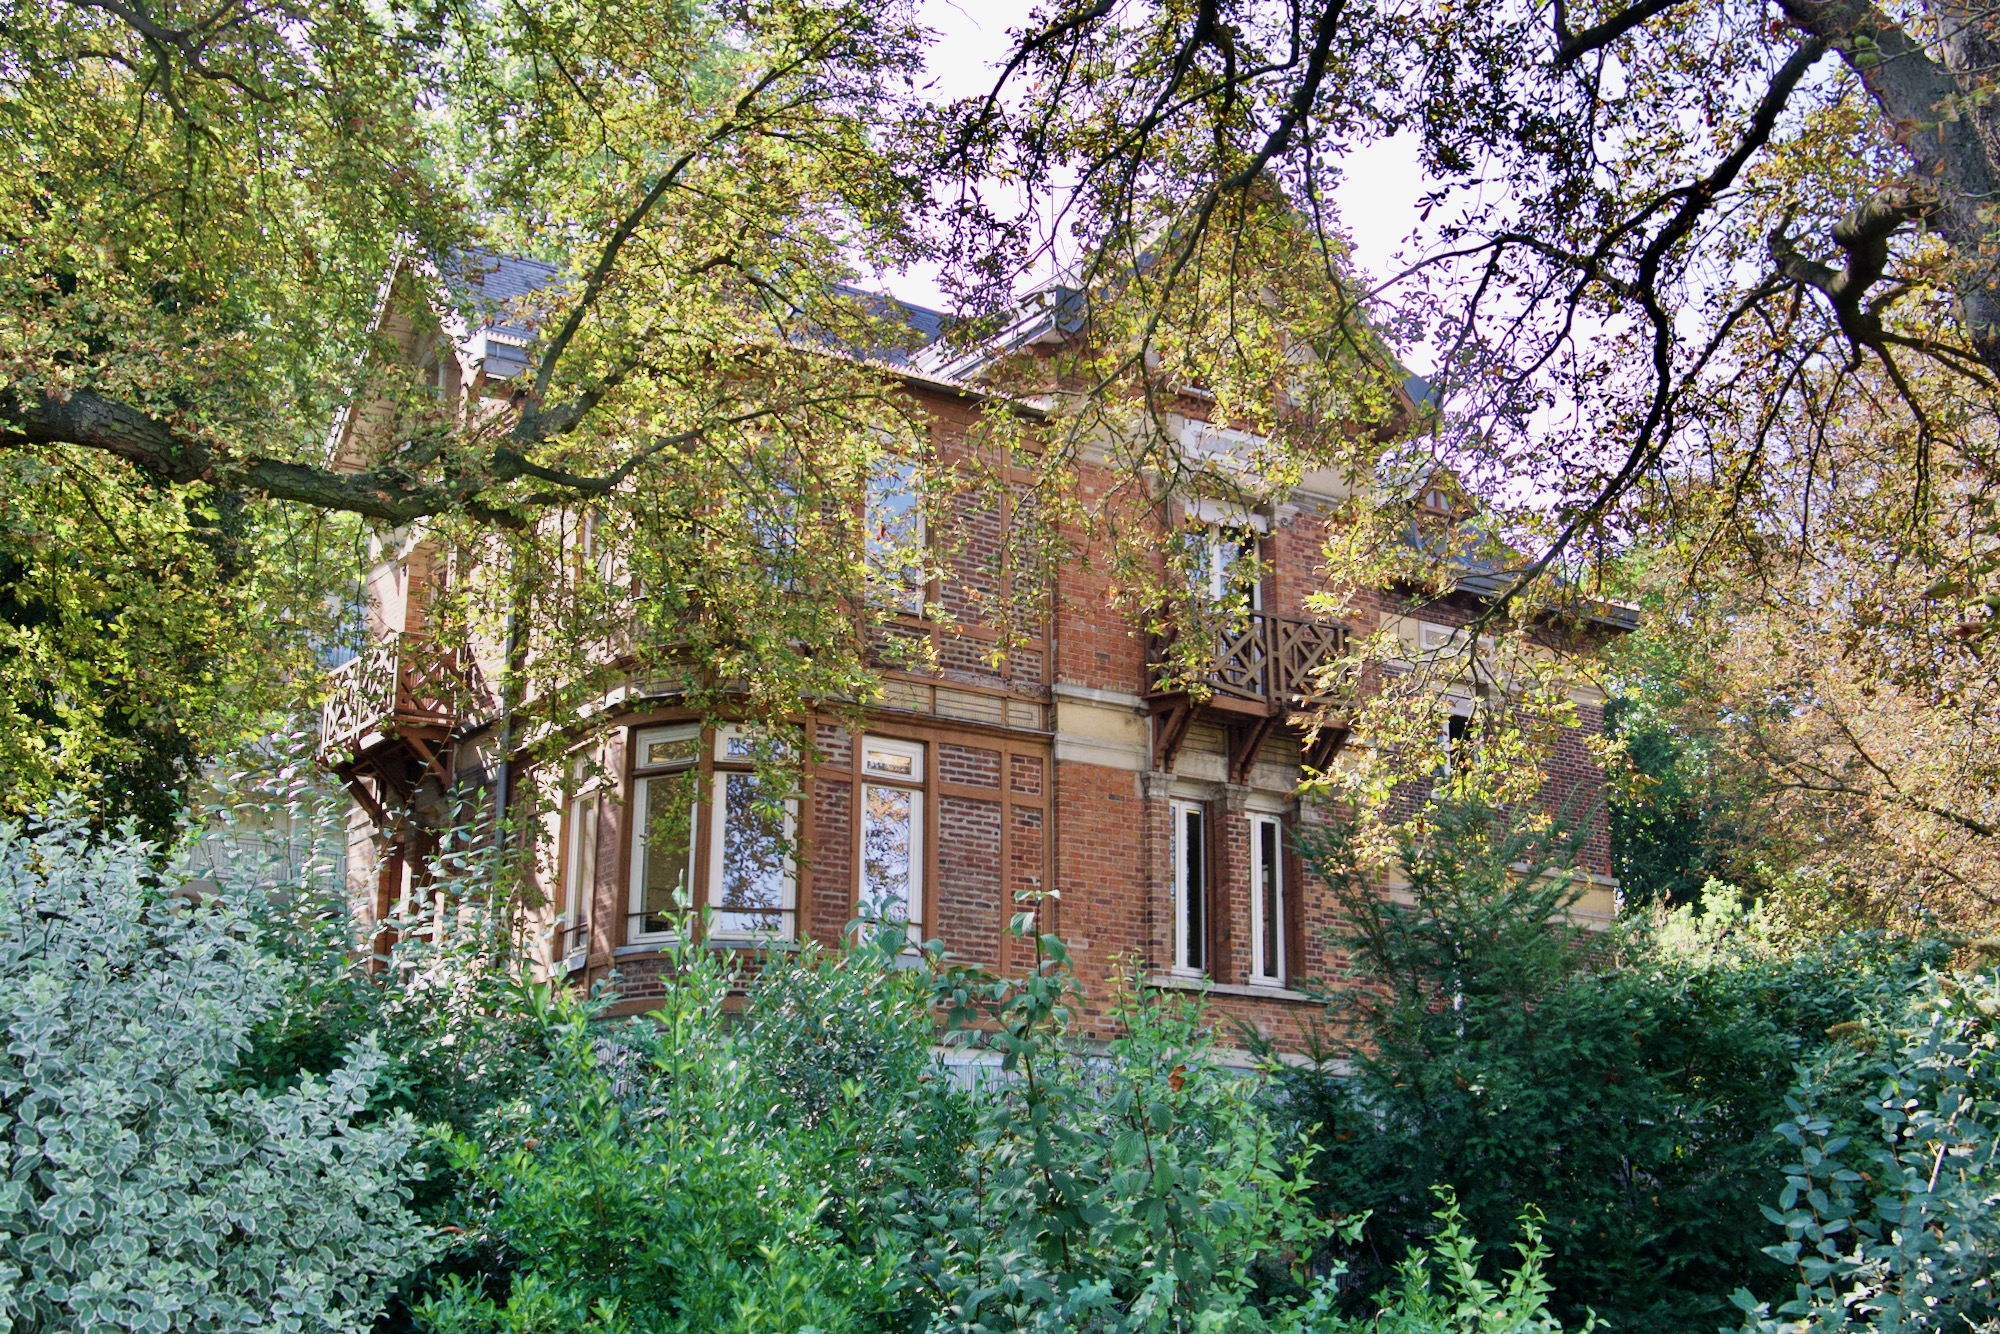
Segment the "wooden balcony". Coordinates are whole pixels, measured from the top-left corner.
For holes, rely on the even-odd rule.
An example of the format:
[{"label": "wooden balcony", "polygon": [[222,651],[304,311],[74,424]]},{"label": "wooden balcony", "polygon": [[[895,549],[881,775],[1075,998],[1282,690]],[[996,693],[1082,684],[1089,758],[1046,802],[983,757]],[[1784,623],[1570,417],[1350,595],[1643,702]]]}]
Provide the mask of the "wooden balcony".
[{"label": "wooden balcony", "polygon": [[437,646],[421,635],[391,633],[372,640],[355,659],[333,670],[330,694],[321,708],[320,754],[323,761],[335,767],[352,763],[398,741],[412,747],[425,765],[436,765],[435,748],[465,718],[477,695],[471,673],[463,668],[459,653]]},{"label": "wooden balcony", "polygon": [[[1321,669],[1346,657],[1350,631],[1339,623],[1251,612],[1238,624],[1219,629],[1206,672],[1189,681],[1185,657],[1174,652],[1175,639],[1156,635],[1149,648],[1149,697],[1152,713],[1155,769],[1170,769],[1194,717],[1202,714],[1221,725],[1229,741],[1229,781],[1243,783],[1266,736],[1281,719],[1304,727],[1323,699]],[[1321,728],[1322,737],[1307,760],[1322,768],[1345,735],[1345,730]]]}]

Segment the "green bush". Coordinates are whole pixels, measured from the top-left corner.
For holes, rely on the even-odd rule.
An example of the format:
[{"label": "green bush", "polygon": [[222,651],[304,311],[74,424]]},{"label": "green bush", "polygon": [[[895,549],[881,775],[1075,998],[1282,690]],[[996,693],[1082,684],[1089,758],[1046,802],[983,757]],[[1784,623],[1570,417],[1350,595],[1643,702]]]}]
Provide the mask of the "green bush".
[{"label": "green bush", "polygon": [[1807,1068],[1786,1100],[1791,1116],[1778,1127],[1787,1151],[1783,1190],[1769,1216],[1785,1238],[1767,1252],[1793,1272],[1796,1286],[1772,1319],[1771,1304],[1739,1291],[1735,1301],[1746,1313],[1741,1334],[1907,1334],[2000,1328],[2000,1022],[2000,978],[1931,975],[1897,995],[1874,1020],[1845,1025],[1838,1043]]},{"label": "green bush", "polygon": [[[417,1312],[420,1323],[443,1334],[470,1331],[850,1331],[884,1328],[896,1301],[889,1255],[855,1247],[829,1217],[834,1194],[864,1185],[850,1176],[861,1146],[878,1141],[903,1089],[856,1079],[823,1084],[813,1055],[858,1055],[839,1043],[819,1052],[788,1038],[792,1059],[776,1069],[759,1060],[759,1025],[739,1023],[726,1012],[736,972],[717,952],[691,946],[674,955],[675,978],[659,1008],[634,1022],[605,1023],[601,1007],[560,988],[529,992],[549,1055],[517,1097],[494,1108],[472,1134],[456,1136],[451,1153],[468,1189],[462,1199],[468,1246],[493,1257],[482,1280],[453,1276]],[[822,1096],[795,1103],[786,1096],[803,1088]],[[882,1029],[897,1031],[892,1007],[884,1007]]]},{"label": "green bush", "polygon": [[1309,1254],[1328,1231],[1303,1200],[1303,1153],[1259,1107],[1261,1078],[1219,1068],[1210,1060],[1208,1033],[1197,1005],[1128,993],[1118,1013],[1126,1035],[1096,1054],[1071,1041],[1067,1026],[1078,996],[1063,944],[1021,914],[1012,929],[1035,944],[1036,966],[1020,980],[946,969],[936,979],[937,996],[960,1039],[998,1057],[997,1074],[972,1102],[970,1134],[954,1175],[943,1182],[909,1173],[902,1222],[914,1275],[935,1315],[931,1329],[961,1331],[1060,1330],[1128,1331],[1263,1328],[1252,1299],[1257,1263]]},{"label": "green bush", "polygon": [[1661,913],[1601,937],[1567,925],[1561,913],[1577,891],[1561,835],[1522,827],[1505,812],[1470,806],[1439,810],[1424,841],[1401,849],[1409,902],[1391,902],[1350,862],[1337,836],[1308,852],[1340,897],[1349,925],[1340,940],[1354,972],[1330,1016],[1337,1024],[1318,1067],[1281,1073],[1279,1107],[1323,1147],[1314,1169],[1316,1204],[1330,1213],[1371,1215],[1357,1244],[1339,1250],[1363,1292],[1392,1283],[1393,1266],[1432,1231],[1431,1189],[1451,1187],[1473,1232],[1494,1236],[1531,1208],[1543,1214],[1553,1310],[1573,1324],[1592,1312],[1616,1330],[1714,1328],[1732,1317],[1725,1295],[1740,1287],[1771,1295],[1784,1276],[1763,1252],[1770,1239],[1762,1208],[1781,1186],[1787,1146],[1770,1129],[1787,1115],[1783,1097],[1793,1066],[1825,1044],[1825,1030],[1863,1015],[1880,986],[1914,978],[1943,957],[1942,947],[1849,935],[1793,950],[1779,949],[1726,897],[1712,897],[1707,914]]},{"label": "green bush", "polygon": [[[1442,1204],[1434,1213],[1435,1232],[1426,1249],[1409,1251],[1396,1269],[1393,1281],[1379,1294],[1379,1306],[1371,1317],[1346,1318],[1339,1313],[1333,1274],[1324,1279],[1301,1307],[1278,1322],[1282,1334],[1562,1334],[1562,1325],[1548,1309],[1549,1282],[1543,1270],[1549,1254],[1533,1217],[1523,1219],[1523,1238],[1515,1247],[1520,1263],[1495,1282],[1484,1277],[1479,1244],[1466,1230],[1456,1199],[1447,1187],[1435,1190]],[[1359,1235],[1360,1220],[1342,1230],[1348,1241]],[[1596,1325],[1587,1319],[1578,1334],[1588,1334]]]},{"label": "green bush", "polygon": [[[1075,1042],[1067,1026],[1076,990],[1059,942],[1038,936],[1041,963],[1025,979],[999,979],[942,964],[904,968],[891,949],[774,958],[750,975],[699,946],[672,955],[673,981],[658,1011],[631,1022],[604,1021],[600,1004],[544,988],[527,991],[549,1057],[522,1090],[453,1142],[462,1181],[463,1266],[416,1313],[437,1334],[579,1330],[1262,1330],[1267,1323],[1250,1301],[1257,1259],[1310,1252],[1325,1230],[1302,1202],[1298,1163],[1258,1105],[1259,1079],[1212,1066],[1199,1013],[1191,1005],[1131,1004],[1129,1036],[1098,1052]],[[937,1004],[949,1015],[983,1079],[956,1076],[935,1055]]]},{"label": "green bush", "polygon": [[[342,947],[343,910],[317,874],[248,877],[212,856],[198,895],[171,859],[130,835],[94,842],[78,821],[0,831],[0,966],[9,971],[0,1088],[8,1171],[0,1195],[0,1301],[14,1328],[354,1330],[411,1321],[436,1334],[678,1331],[1533,1334],[1588,1327],[1699,1329],[1741,1319],[1741,1334],[1958,1330],[2000,1318],[1989,1277],[2000,1264],[1998,983],[1943,973],[1945,947],[1852,935],[1788,948],[1719,886],[1701,911],[1658,912],[1599,936],[1566,927],[1562,840],[1469,806],[1442,812],[1403,852],[1408,900],[1386,901],[1332,842],[1310,851],[1345,902],[1353,977],[1329,1012],[1333,1065],[1242,1072],[1216,1064],[1202,1006],[1132,985],[1116,1000],[1123,1038],[1085,1044],[1072,1026],[1080,1000],[1062,943],[1015,919],[1036,961],[1025,977],[998,978],[884,943],[742,963],[734,952],[685,947],[657,1013],[614,1021],[599,998],[524,980],[484,866],[444,862],[444,931],[412,931],[389,968],[370,972]],[[421,1119],[436,1128],[450,1162],[420,1179],[411,1158]],[[1513,1262],[1473,1241],[1523,1228]]]},{"label": "green bush", "polygon": [[280,1012],[297,978],[266,936],[256,891],[227,883],[201,901],[174,892],[185,878],[129,830],[94,841],[84,821],[58,815],[29,828],[0,824],[0,1160],[0,1309],[15,1330],[95,1329],[344,1331],[369,1329],[396,1283],[427,1260],[432,1240],[408,1207],[417,1125],[410,1117],[368,1113],[385,1061],[378,1046],[366,1039],[347,1049],[325,1074],[301,1073],[278,1088],[241,1087],[239,1066],[257,1030]]}]

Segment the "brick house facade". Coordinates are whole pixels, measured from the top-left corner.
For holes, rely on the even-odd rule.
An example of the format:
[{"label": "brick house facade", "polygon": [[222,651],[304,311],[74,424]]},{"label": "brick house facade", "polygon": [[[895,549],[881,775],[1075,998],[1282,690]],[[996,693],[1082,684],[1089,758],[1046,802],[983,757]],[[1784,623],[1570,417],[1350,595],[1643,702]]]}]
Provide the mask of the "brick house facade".
[{"label": "brick house facade", "polygon": [[[932,638],[934,668],[886,668],[857,728],[845,719],[807,718],[802,780],[780,823],[734,729],[703,729],[678,699],[635,683],[596,715],[587,737],[593,782],[544,818],[548,846],[531,933],[553,974],[617,987],[625,1009],[641,1007],[667,983],[660,944],[691,920],[714,946],[760,951],[807,939],[837,947],[859,916],[907,916],[913,939],[938,939],[957,958],[1000,971],[1026,966],[1025,946],[1004,931],[1020,896],[1053,889],[1043,921],[1067,941],[1089,1000],[1088,1035],[1109,1036],[1107,1005],[1118,979],[1207,994],[1219,1020],[1245,1022],[1283,1046],[1298,1046],[1317,1007],[1298,984],[1337,973],[1326,939],[1332,900],[1292,851],[1292,831],[1326,814],[1296,794],[1304,761],[1324,761],[1337,732],[1311,757],[1297,720],[1303,674],[1387,617],[1442,633],[1465,623],[1482,605],[1474,591],[1417,606],[1387,591],[1362,599],[1359,622],[1336,627],[1309,614],[1327,524],[1348,494],[1336,477],[1313,474],[1268,513],[1226,515],[1232,530],[1257,543],[1263,574],[1250,618],[1218,656],[1211,698],[1160,689],[1156,647],[1113,601],[1109,575],[1078,535],[1029,624],[997,667],[987,610],[1008,596],[997,559],[1021,480],[952,499],[947,532],[929,535],[944,573],[928,594],[953,615],[950,629],[901,615],[888,633]],[[420,591],[432,572],[421,535],[385,538],[369,593],[371,624],[402,656],[344,666],[322,728],[330,759],[356,795],[349,847],[354,895],[364,915],[384,916],[419,889],[420,871],[397,834],[400,809],[508,782],[503,720],[423,706]],[[973,450],[967,434],[988,400],[964,360],[926,362],[922,352],[888,369],[931,423],[932,447],[945,460]],[[1578,700],[1578,728],[1560,744],[1552,779],[1592,807],[1583,914],[1609,918],[1613,891],[1599,775],[1584,740],[1602,722],[1598,701]],[[419,316],[391,316],[408,353],[458,359],[443,375],[464,386],[499,386],[519,370],[518,340],[445,339]],[[1077,484],[1104,494],[1116,481],[1107,462],[1080,459]],[[1193,498],[1175,507],[1178,522],[1210,522],[1215,508]],[[1009,332],[1015,349],[1049,333],[1031,320]],[[1189,438],[1204,430],[1202,403],[1182,403]],[[500,282],[533,282],[503,267]]]}]

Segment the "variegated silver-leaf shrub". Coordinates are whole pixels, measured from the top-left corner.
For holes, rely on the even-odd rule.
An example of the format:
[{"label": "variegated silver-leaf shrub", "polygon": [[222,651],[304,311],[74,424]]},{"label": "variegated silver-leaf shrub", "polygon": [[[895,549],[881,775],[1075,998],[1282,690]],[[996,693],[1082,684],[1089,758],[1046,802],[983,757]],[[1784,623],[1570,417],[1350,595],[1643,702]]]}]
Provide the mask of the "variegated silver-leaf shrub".
[{"label": "variegated silver-leaf shrub", "polygon": [[182,878],[155,865],[155,849],[130,834],[90,841],[83,823],[57,815],[30,826],[0,825],[0,1323],[13,1330],[360,1331],[369,1328],[395,1284],[431,1255],[434,1240],[407,1206],[418,1126],[406,1115],[368,1115],[367,1106],[386,1059],[372,1044],[358,1045],[334,1073],[276,1092],[232,1087],[231,1076],[256,1027],[283,1002],[287,965],[261,944],[256,892],[176,893]]}]

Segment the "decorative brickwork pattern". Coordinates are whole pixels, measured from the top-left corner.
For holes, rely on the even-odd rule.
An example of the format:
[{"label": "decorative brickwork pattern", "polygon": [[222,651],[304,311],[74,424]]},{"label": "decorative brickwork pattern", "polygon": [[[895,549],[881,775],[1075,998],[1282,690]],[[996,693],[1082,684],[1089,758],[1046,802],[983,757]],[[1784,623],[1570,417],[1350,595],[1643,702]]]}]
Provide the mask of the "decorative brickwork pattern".
[{"label": "decorative brickwork pattern", "polygon": [[839,940],[854,912],[853,841],[853,785],[848,782],[823,779],[814,783],[811,805],[812,821],[808,836],[811,894],[810,923],[806,934],[828,945]]},{"label": "decorative brickwork pattern", "polygon": [[947,784],[996,789],[1000,788],[1001,754],[997,750],[964,746],[946,742],[938,745],[938,763],[941,780]]},{"label": "decorative brickwork pattern", "polygon": [[965,961],[989,968],[998,965],[998,946],[1006,908],[1002,901],[1002,803],[948,795],[939,799],[936,930],[952,953]]}]

